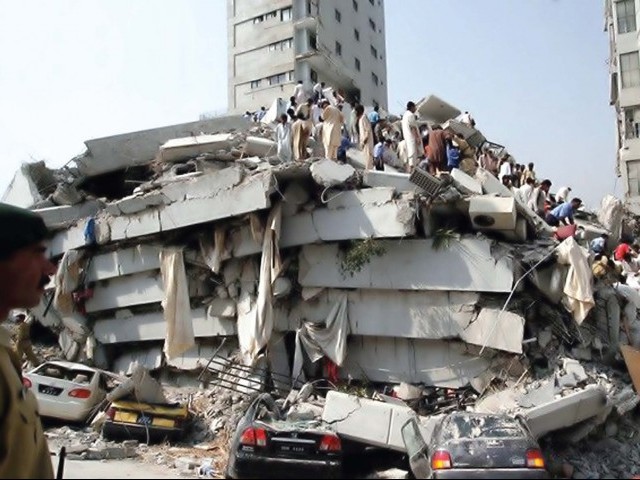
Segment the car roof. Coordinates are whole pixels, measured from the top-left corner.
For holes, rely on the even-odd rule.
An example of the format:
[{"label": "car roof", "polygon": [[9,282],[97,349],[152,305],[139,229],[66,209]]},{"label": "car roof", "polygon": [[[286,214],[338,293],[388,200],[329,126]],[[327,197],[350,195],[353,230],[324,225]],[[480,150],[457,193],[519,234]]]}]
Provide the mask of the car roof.
[{"label": "car roof", "polygon": [[47,365],[56,366],[69,369],[77,370],[81,370],[92,373],[97,373],[101,371],[95,368],[89,367],[83,364],[72,362],[66,361],[56,360],[54,361],[47,361],[30,371],[30,373]]}]

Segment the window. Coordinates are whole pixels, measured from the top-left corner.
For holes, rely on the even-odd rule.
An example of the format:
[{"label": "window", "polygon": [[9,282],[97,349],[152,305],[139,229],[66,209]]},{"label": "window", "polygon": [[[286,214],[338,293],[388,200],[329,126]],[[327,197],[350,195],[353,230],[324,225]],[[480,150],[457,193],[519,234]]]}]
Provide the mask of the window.
[{"label": "window", "polygon": [[292,8],[290,7],[288,8],[282,9],[280,13],[281,19],[281,21],[290,21],[292,18]]},{"label": "window", "polygon": [[337,55],[340,56],[342,55],[342,46],[339,41],[338,43],[336,40],[335,46],[335,50]]},{"label": "window", "polygon": [[625,117],[625,125],[624,130],[626,139],[636,139],[640,138],[640,107],[632,107],[624,109]]},{"label": "window", "polygon": [[353,7],[354,11],[358,12],[358,2],[355,0],[353,0]]},{"label": "window", "polygon": [[262,79],[251,81],[251,89],[255,89],[260,88]]},{"label": "window", "polygon": [[312,34],[310,34],[309,37],[309,44],[311,49],[316,50],[317,50],[317,39],[316,35]]},{"label": "window", "polygon": [[282,47],[281,45],[282,50],[291,49],[293,46],[293,38],[290,38],[282,41]]},{"label": "window", "polygon": [[628,186],[628,190],[629,196],[636,196],[640,195],[640,161],[630,161],[626,163],[627,168]]},{"label": "window", "polygon": [[270,12],[266,14],[265,15],[265,20],[276,18],[278,17],[278,10]]},{"label": "window", "polygon": [[376,25],[374,21],[370,18],[369,17],[369,23],[371,28],[375,33],[376,29]]},{"label": "window", "polygon": [[354,29],[354,36],[356,41],[359,41],[360,39],[360,33],[358,29]]},{"label": "window", "polygon": [[310,78],[313,83],[317,83],[318,81],[318,76],[316,71],[312,69],[311,68],[310,74]]},{"label": "window", "polygon": [[378,58],[378,53],[376,48],[372,45],[371,46],[371,53],[374,58]]},{"label": "window", "polygon": [[268,49],[270,52],[275,51],[278,49],[279,43],[278,41],[277,43],[273,43],[268,46]]},{"label": "window", "polygon": [[370,4],[373,6],[375,6],[375,0],[369,0]]},{"label": "window", "polygon": [[640,59],[638,51],[633,52],[620,55],[620,68],[622,79],[622,88],[635,87],[640,86]]},{"label": "window", "polygon": [[262,14],[261,16],[255,17],[253,20],[253,24],[257,24],[262,22],[264,21],[264,17]]},{"label": "window", "polygon": [[635,0],[621,0],[616,3],[616,11],[618,30],[619,34],[636,31],[636,21]]},{"label": "window", "polygon": [[287,75],[287,79],[288,81],[292,81],[294,80],[295,72],[293,71],[289,71]]},{"label": "window", "polygon": [[271,86],[280,84],[286,82],[288,77],[289,73],[283,73],[275,75],[268,77],[269,85]]},{"label": "window", "polygon": [[372,81],[377,87],[379,84],[379,80],[378,76],[374,73],[372,71]]},{"label": "window", "polygon": [[335,11],[335,18],[337,22],[341,22],[341,13],[337,8]]},{"label": "window", "polygon": [[357,71],[360,71],[361,69],[361,64],[359,59],[357,58],[355,58],[355,67]]}]

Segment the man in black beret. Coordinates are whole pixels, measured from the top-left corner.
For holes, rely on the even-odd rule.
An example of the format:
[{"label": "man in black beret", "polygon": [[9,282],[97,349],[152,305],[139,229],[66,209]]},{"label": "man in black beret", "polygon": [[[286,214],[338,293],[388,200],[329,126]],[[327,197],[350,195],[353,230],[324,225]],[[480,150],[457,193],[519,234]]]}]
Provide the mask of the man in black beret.
[{"label": "man in black beret", "polygon": [[[51,459],[38,412],[36,398],[30,390],[23,386],[21,365],[12,349],[9,332],[0,326],[0,478],[53,478]],[[55,274],[55,267],[46,256],[46,246],[44,242],[48,236],[48,231],[41,217],[31,211],[0,203],[0,321],[5,321],[12,309],[28,309],[38,305],[51,276]]]}]

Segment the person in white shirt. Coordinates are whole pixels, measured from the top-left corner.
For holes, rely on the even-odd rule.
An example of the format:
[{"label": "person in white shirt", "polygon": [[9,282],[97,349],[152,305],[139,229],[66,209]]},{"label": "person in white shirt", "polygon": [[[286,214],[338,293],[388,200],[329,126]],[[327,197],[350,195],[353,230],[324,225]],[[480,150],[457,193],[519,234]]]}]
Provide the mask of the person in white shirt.
[{"label": "person in white shirt", "polygon": [[323,82],[319,82],[314,85],[313,89],[314,97],[314,102],[319,102],[324,96],[323,91],[325,87],[325,83]]},{"label": "person in white shirt", "polygon": [[322,116],[322,109],[318,104],[314,104],[311,108],[311,118],[314,126],[318,124],[319,123]]},{"label": "person in white shirt", "polygon": [[417,119],[415,114],[416,108],[415,102],[407,102],[407,109],[404,114],[402,120],[402,131],[404,139],[406,143],[406,149],[409,165],[414,168],[418,163],[417,161],[420,155],[418,148],[418,142],[421,140],[419,131],[417,125]]},{"label": "person in white shirt", "polygon": [[471,115],[468,111],[465,111],[462,115],[460,119],[460,122],[475,128],[475,121]]},{"label": "person in white shirt", "polygon": [[289,162],[292,160],[293,152],[292,145],[293,147],[291,125],[288,121],[288,115],[283,113],[280,117],[278,126],[276,128],[277,152],[279,159],[283,162]]},{"label": "person in white shirt", "polygon": [[546,202],[548,193],[552,184],[550,180],[546,179],[541,182],[539,186],[533,190],[528,206],[538,214],[541,218],[545,218],[545,202]]},{"label": "person in white shirt", "polygon": [[306,102],[304,85],[302,80],[299,80],[294,89],[293,96],[294,97],[295,97],[296,102],[298,105],[302,104]]},{"label": "person in white shirt", "polygon": [[498,176],[499,180],[502,182],[504,177],[508,175],[509,176],[513,175],[512,174],[511,165],[508,159],[506,158],[501,161],[501,164]]},{"label": "person in white shirt", "polygon": [[559,204],[566,202],[568,199],[572,190],[570,187],[561,187],[558,191],[555,196],[556,203]]},{"label": "person in white shirt", "polygon": [[517,189],[516,195],[520,200],[523,204],[528,205],[531,198],[533,194],[535,182],[533,178],[529,177],[526,180],[524,185]]}]

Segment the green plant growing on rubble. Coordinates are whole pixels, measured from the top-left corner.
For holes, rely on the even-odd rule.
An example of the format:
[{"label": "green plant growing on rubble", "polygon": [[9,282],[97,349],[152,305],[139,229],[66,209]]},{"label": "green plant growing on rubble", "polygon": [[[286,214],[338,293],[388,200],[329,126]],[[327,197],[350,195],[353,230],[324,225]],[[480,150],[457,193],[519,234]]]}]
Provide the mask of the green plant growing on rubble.
[{"label": "green plant growing on rubble", "polygon": [[352,277],[356,273],[360,272],[364,266],[368,264],[374,256],[381,256],[386,253],[386,248],[380,243],[370,237],[364,240],[358,241],[359,240],[351,241],[348,248],[343,254],[341,265],[341,273],[344,279],[347,273]]},{"label": "green plant growing on rubble", "polygon": [[432,248],[437,251],[445,250],[449,248],[453,240],[459,240],[461,235],[452,229],[440,229],[435,232],[433,237]]}]

